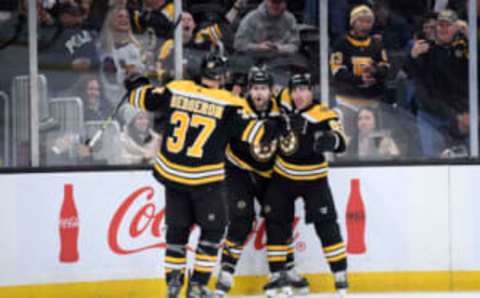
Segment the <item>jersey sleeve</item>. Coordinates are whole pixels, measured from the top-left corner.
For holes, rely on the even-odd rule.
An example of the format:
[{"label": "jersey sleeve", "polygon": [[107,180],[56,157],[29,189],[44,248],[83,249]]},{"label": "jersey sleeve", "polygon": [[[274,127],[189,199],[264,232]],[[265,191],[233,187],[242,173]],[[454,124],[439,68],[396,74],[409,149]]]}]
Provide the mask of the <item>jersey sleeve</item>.
[{"label": "jersey sleeve", "polygon": [[330,151],[337,153],[343,153],[346,149],[347,140],[346,136],[344,132],[343,126],[340,120],[337,116],[332,116],[319,123],[317,127],[319,131],[325,132],[331,135],[335,138],[334,146]]},{"label": "jersey sleeve", "polygon": [[265,135],[265,128],[264,121],[257,118],[250,118],[245,116],[241,108],[235,110],[232,114],[232,116],[229,127],[232,138],[237,139],[243,142],[247,142],[253,144],[259,144],[263,139]]},{"label": "jersey sleeve", "polygon": [[131,91],[129,97],[129,101],[131,105],[142,110],[152,112],[164,109],[168,106],[171,97],[171,93],[168,88],[164,87],[154,87],[151,85],[144,85]]}]

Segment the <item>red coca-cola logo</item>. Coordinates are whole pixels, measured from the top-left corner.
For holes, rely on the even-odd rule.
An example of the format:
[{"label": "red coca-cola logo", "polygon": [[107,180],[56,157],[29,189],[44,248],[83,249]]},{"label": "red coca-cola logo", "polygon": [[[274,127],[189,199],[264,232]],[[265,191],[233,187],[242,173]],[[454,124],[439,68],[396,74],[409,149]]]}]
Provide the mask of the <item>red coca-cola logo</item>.
[{"label": "red coca-cola logo", "polygon": [[[153,187],[142,187],[134,192],[126,198],[116,211],[111,221],[108,233],[108,243],[112,251],[117,254],[123,255],[135,253],[154,248],[165,248],[166,244],[161,239],[161,228],[162,222],[165,216],[165,208],[158,208],[153,200],[155,193]],[[153,239],[152,243],[132,248],[127,248],[119,242],[120,228],[124,226],[124,222],[127,214],[134,214],[135,215],[131,218],[131,222],[126,225],[128,228],[128,235],[133,240],[137,239],[143,234],[148,232]],[[132,210],[132,206],[136,206],[138,201],[144,201],[144,205],[137,210]]]},{"label": "red coca-cola logo", "polygon": [[[121,255],[132,254],[151,249],[164,249],[166,244],[162,237],[162,229],[164,222],[165,214],[165,210],[164,206],[159,206],[158,202],[154,200],[155,194],[155,190],[151,187],[147,186],[138,189],[128,196],[121,204],[115,212],[111,220],[108,232],[108,243],[111,250],[115,253]],[[255,250],[261,250],[265,248],[266,244],[266,228],[264,218],[254,222],[252,230],[246,243],[247,246],[252,240]],[[299,239],[300,235],[297,229],[300,218],[295,217],[292,227],[294,231],[294,241]],[[141,238],[142,236],[148,238],[150,243],[145,244],[145,241],[138,241],[139,244],[135,247],[129,247],[121,241],[132,243]]]}]

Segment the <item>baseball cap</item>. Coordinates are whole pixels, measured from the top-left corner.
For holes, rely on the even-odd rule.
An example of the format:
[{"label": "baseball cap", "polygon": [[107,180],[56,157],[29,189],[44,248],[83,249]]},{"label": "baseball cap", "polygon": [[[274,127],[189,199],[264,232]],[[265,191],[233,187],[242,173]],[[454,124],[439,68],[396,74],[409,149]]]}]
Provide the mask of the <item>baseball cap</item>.
[{"label": "baseball cap", "polygon": [[445,21],[451,23],[453,23],[457,21],[458,20],[458,16],[456,12],[452,10],[447,9],[440,12],[437,17],[437,21]]}]

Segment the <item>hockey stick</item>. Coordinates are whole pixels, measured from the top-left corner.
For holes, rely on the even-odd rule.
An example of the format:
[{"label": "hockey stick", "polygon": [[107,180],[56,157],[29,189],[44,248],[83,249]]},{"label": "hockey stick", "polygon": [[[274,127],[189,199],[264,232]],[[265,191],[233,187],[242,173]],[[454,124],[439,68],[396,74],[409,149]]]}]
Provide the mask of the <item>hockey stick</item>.
[{"label": "hockey stick", "polygon": [[111,113],[103,123],[99,129],[98,129],[90,140],[88,140],[86,145],[87,145],[91,150],[101,137],[106,129],[112,124],[114,118],[118,113],[120,109],[121,106],[125,103],[129,96],[128,97],[129,93],[128,91],[122,98],[119,103],[115,106],[114,110]]}]

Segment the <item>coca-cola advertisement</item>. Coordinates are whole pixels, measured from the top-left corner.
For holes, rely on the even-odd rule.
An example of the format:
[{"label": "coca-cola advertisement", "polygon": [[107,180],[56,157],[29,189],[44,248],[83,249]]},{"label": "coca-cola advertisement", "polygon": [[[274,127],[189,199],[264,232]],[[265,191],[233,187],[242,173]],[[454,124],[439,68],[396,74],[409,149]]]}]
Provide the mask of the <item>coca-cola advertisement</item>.
[{"label": "coca-cola advertisement", "polygon": [[[164,278],[162,262],[165,250],[165,212],[164,189],[146,170],[125,172],[96,172],[0,175],[2,186],[2,206],[0,215],[0,286],[108,281],[140,279],[145,280]],[[338,221],[347,246],[350,272],[378,272],[449,271],[454,260],[461,260],[461,264],[480,267],[480,260],[473,241],[457,233],[452,236],[444,231],[460,231],[464,221],[473,222],[479,219],[464,214],[474,209],[472,189],[449,176],[449,171],[431,167],[417,167],[415,173],[406,168],[332,169],[329,178],[337,209]],[[329,271],[319,240],[312,226],[304,224],[304,203],[297,199],[294,229],[296,245],[296,262],[298,270],[305,274],[325,276]],[[265,253],[265,224],[262,218],[257,218],[236,272],[240,276],[267,276],[268,270]],[[199,232],[195,227],[189,245],[194,249]],[[475,234],[466,223],[461,230]],[[410,187],[399,186],[400,181]]]},{"label": "coca-cola advertisement", "polygon": [[60,223],[59,227],[60,243],[60,250],[59,261],[63,263],[76,263],[79,259],[78,247],[79,227],[79,218],[77,209],[75,203],[73,192],[73,184],[65,184],[64,189],[64,195],[60,213]]}]

